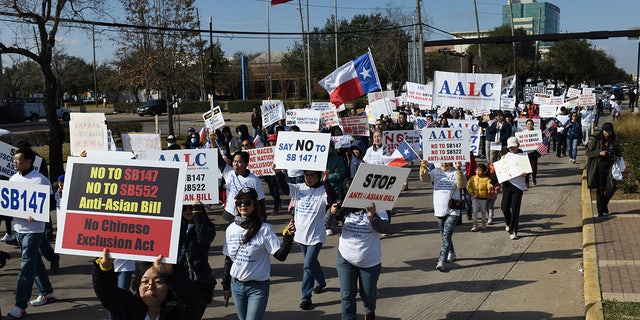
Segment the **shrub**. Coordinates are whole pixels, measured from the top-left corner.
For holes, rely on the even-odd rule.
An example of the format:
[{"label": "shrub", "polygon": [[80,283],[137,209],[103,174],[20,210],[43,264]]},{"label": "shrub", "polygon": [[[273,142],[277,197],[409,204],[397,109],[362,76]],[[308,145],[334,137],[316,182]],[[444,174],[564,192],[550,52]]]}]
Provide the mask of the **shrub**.
[{"label": "shrub", "polygon": [[624,173],[625,179],[620,183],[621,188],[624,193],[635,193],[639,191],[640,171],[640,146],[636,141],[638,136],[640,136],[640,114],[628,113],[623,115],[620,119],[614,122],[614,129],[616,134],[616,138],[620,141],[623,149],[623,155],[627,168]]}]

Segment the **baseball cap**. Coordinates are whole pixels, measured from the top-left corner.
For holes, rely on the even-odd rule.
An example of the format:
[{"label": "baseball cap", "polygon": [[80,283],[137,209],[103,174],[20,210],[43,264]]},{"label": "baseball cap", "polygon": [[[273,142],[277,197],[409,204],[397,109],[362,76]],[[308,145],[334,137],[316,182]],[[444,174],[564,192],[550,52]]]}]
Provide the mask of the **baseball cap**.
[{"label": "baseball cap", "polygon": [[519,145],[518,139],[515,137],[510,137],[507,141],[507,147],[518,147]]},{"label": "baseball cap", "polygon": [[257,192],[252,188],[248,187],[243,187],[238,193],[236,196],[236,199],[242,197],[248,197],[257,200],[258,194],[257,196]]}]

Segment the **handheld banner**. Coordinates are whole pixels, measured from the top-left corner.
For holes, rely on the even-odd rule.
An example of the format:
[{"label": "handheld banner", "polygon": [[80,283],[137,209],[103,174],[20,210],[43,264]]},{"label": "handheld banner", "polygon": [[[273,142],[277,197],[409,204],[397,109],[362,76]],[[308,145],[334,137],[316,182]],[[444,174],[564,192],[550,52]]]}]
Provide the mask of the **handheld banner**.
[{"label": "handheld banner", "polygon": [[70,146],[70,151],[72,156],[79,156],[83,150],[108,150],[108,142],[106,118],[104,113],[74,113],[76,112],[70,114],[69,128]]},{"label": "handheld banner", "polygon": [[65,185],[58,220],[58,229],[55,252],[59,253],[95,257],[101,256],[104,248],[108,248],[113,258],[144,261],[154,261],[161,254],[164,258],[164,262],[175,264],[177,260],[184,185],[188,165],[184,162],[171,162],[128,160],[101,160],[73,157],[68,157]]},{"label": "handheld banner", "polygon": [[320,120],[321,118],[321,126],[329,128],[329,127],[338,126],[340,125],[338,114],[337,115],[337,110],[333,109],[334,110],[327,110],[321,111]]},{"label": "handheld banner", "polygon": [[452,119],[448,119],[450,127],[457,128],[466,128],[469,130],[470,140],[470,150],[476,157],[479,153],[479,144],[481,132],[481,128],[478,124],[478,120],[466,120]]},{"label": "handheld banner", "polygon": [[578,105],[583,107],[594,106],[596,105],[596,94],[592,93],[587,93],[589,94],[581,94],[579,97],[579,101]]},{"label": "handheld banner", "polygon": [[497,110],[500,106],[500,97],[502,78],[501,74],[465,73],[457,73],[437,71],[434,73],[433,105],[462,107],[471,108],[481,108],[487,110],[492,109]]},{"label": "handheld banner", "polygon": [[86,158],[99,159],[125,160],[136,159],[136,155],[130,151],[113,151],[91,150],[86,151]]},{"label": "handheld banner", "polygon": [[357,172],[347,192],[342,205],[343,207],[358,208],[365,208],[375,202],[376,210],[392,210],[395,203],[401,190],[403,183],[407,178],[411,170],[408,168],[374,165],[375,164],[362,163],[359,167]]},{"label": "handheld banner", "polygon": [[543,142],[542,138],[541,129],[532,130],[531,131],[527,130],[514,133],[516,138],[517,136],[519,144],[519,148],[525,152],[532,151],[536,150],[538,148],[539,144]]},{"label": "handheld banner", "polygon": [[512,110],[515,105],[516,99],[516,75],[512,75],[510,76],[502,78],[501,87],[501,101],[500,110]]},{"label": "handheld banner", "polygon": [[531,174],[532,170],[527,154],[513,154],[516,156],[512,157],[504,158],[498,161],[494,162],[494,166],[497,177],[499,183],[506,181],[521,175],[523,172]]},{"label": "handheld banner", "polygon": [[428,84],[424,85],[416,83],[411,82],[407,82],[406,102],[418,104],[421,110],[427,110],[432,106],[433,102],[433,96],[432,98],[433,90],[433,84]]},{"label": "handheld banner", "polygon": [[470,137],[469,130],[464,128],[424,128],[422,132],[424,149],[423,152],[423,159],[431,163],[454,162],[460,161],[464,163],[470,161]]},{"label": "handheld banner", "polygon": [[516,121],[517,127],[517,131],[523,131],[527,130],[526,123],[528,120],[532,120],[534,124],[533,128],[536,129],[541,129],[541,119],[537,118],[517,118]]},{"label": "handheld banner", "polygon": [[[0,176],[11,177],[16,173],[15,169],[13,165],[13,159],[15,152],[18,148],[4,142],[0,141]],[[37,155],[33,165],[35,170],[38,171],[42,165],[43,159]]]},{"label": "handheld banner", "polygon": [[0,180],[0,215],[27,219],[31,217],[35,220],[45,222],[49,222],[50,202],[51,187],[48,185],[4,181]]},{"label": "handheld banner", "polygon": [[369,125],[366,116],[356,116],[352,117],[348,117],[340,118],[343,126],[343,134],[347,135],[356,136],[369,136]]},{"label": "handheld banner", "polygon": [[316,132],[320,128],[321,114],[322,111],[317,110],[305,109],[290,109],[286,111],[286,125],[290,127],[290,126],[297,125],[301,131]]},{"label": "handheld banner", "polygon": [[417,151],[422,150],[421,141],[420,130],[391,130],[389,131],[383,131],[383,144],[385,148],[386,155],[391,156],[399,144],[406,140],[413,150]]},{"label": "handheld banner", "polygon": [[536,104],[543,105],[547,105],[551,104],[551,95],[543,93],[535,93],[533,96],[533,103]]},{"label": "handheld banner", "polygon": [[272,168],[273,163],[275,154],[275,146],[268,146],[270,147],[256,148],[245,150],[249,155],[249,163],[247,169],[251,171],[254,175],[259,176],[269,176],[276,175]]},{"label": "handheld banner", "polygon": [[218,177],[218,149],[213,148],[207,149],[164,150],[160,151],[152,151],[147,154],[149,160],[169,161],[178,162],[185,162],[187,165],[186,179],[184,185],[184,195],[182,203],[186,205],[193,204],[194,201],[198,200],[205,204],[219,204]]},{"label": "handheld banner", "polygon": [[320,171],[326,170],[327,159],[329,150],[330,134],[326,133],[311,133],[299,132],[281,131],[278,135],[275,152],[274,162],[277,168],[284,169],[294,169]]},{"label": "handheld banner", "polygon": [[211,110],[208,111],[202,115],[204,122],[206,127],[215,130],[224,126],[225,124],[224,116],[223,115],[220,106],[216,106]]},{"label": "handheld banner", "polygon": [[286,119],[284,103],[280,100],[263,100],[262,103],[261,108],[263,127],[267,127],[281,119]]},{"label": "handheld banner", "polygon": [[552,118],[556,116],[557,112],[557,106],[553,105],[539,105],[539,116],[542,118]]},{"label": "handheld banner", "polygon": [[122,137],[124,151],[131,151],[135,153],[138,159],[145,160],[147,159],[147,152],[155,150],[161,150],[160,134],[151,133],[124,133],[120,136]]}]

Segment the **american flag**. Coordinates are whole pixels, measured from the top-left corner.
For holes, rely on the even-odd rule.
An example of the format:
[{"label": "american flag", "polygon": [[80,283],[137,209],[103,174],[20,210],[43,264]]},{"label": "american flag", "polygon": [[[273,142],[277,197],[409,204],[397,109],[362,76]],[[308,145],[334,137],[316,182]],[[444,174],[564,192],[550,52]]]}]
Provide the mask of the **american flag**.
[{"label": "american flag", "polygon": [[548,153],[548,149],[549,141],[551,134],[552,130],[556,127],[557,127],[557,123],[553,122],[551,125],[542,132],[543,136],[543,141],[538,146],[536,150],[540,155],[541,156],[542,156]]}]

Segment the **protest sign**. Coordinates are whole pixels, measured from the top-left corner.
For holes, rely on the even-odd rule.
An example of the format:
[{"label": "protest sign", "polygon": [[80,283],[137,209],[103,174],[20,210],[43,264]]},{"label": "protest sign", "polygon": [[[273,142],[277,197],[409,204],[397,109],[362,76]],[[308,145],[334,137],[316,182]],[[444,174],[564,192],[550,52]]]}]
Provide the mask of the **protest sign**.
[{"label": "protest sign", "polygon": [[579,101],[578,105],[581,106],[585,107],[594,106],[596,105],[596,94],[594,93],[589,93],[587,94],[581,94],[579,97]]},{"label": "protest sign", "polygon": [[413,116],[414,130],[420,130],[425,127],[426,127],[427,123],[427,119],[426,117],[418,116]]},{"label": "protest sign", "polygon": [[545,105],[550,105],[551,103],[551,95],[543,93],[535,93],[533,96],[533,102],[534,104]]},{"label": "protest sign", "polygon": [[263,100],[261,107],[262,119],[263,127],[267,127],[281,119],[285,119],[286,117],[284,103],[280,100]]},{"label": "protest sign", "polygon": [[539,144],[543,142],[542,138],[541,129],[536,129],[538,130],[533,130],[529,131],[529,130],[517,132],[516,131],[515,135],[518,139],[519,144],[519,148],[525,152],[532,151],[536,150],[538,148]]},{"label": "protest sign", "polygon": [[572,97],[576,97],[580,95],[581,93],[581,89],[570,87],[569,87],[566,92],[566,96],[567,98]]},{"label": "protest sign", "polygon": [[326,110],[335,109],[336,107],[330,102],[312,102],[310,107],[309,108],[309,109],[314,110]]},{"label": "protest sign", "polygon": [[511,110],[514,108],[516,100],[516,75],[512,75],[510,76],[502,78],[501,86],[500,107],[501,110]]},{"label": "protest sign", "polygon": [[204,121],[206,127],[215,130],[224,126],[225,122],[223,114],[221,109],[219,105],[213,108],[213,109],[206,112],[202,115],[202,117]]},{"label": "protest sign", "polygon": [[433,98],[432,99],[433,89],[433,84],[424,84],[426,85],[411,82],[407,82],[406,102],[418,104],[421,110],[426,110],[432,106]]},{"label": "protest sign", "polygon": [[254,175],[259,176],[265,176],[276,175],[272,168],[273,163],[275,154],[275,146],[268,146],[270,147],[257,148],[245,150],[249,155],[249,163],[247,169],[251,171]]},{"label": "protest sign", "polygon": [[532,120],[534,125],[532,129],[541,129],[541,119],[537,118],[533,119],[525,118],[517,118],[516,121],[517,127],[517,131],[523,131],[527,130],[526,123],[528,120]]},{"label": "protest sign", "polygon": [[500,97],[502,77],[500,74],[468,73],[459,73],[436,71],[434,75],[433,105],[462,107],[471,108],[481,108],[487,110],[492,109],[496,110],[500,108]]},{"label": "protest sign", "polygon": [[405,141],[410,145],[412,149],[417,151],[422,150],[421,141],[420,130],[391,130],[383,132],[383,143],[385,151],[385,155],[391,156],[399,144]]},{"label": "protest sign", "polygon": [[57,223],[58,228],[55,251],[59,253],[93,257],[101,256],[104,248],[108,248],[112,258],[145,261],[154,261],[161,254],[164,258],[164,262],[175,264],[177,260],[184,185],[188,165],[184,162],[171,162],[128,160],[98,160],[78,157],[68,157],[64,194],[63,195]]},{"label": "protest sign", "polygon": [[334,109],[332,110],[327,110],[321,111],[320,119],[321,121],[321,126],[329,128],[334,126],[338,126],[340,125],[339,118],[337,112],[338,111]]},{"label": "protest sign", "polygon": [[369,136],[369,125],[366,116],[356,116],[352,117],[347,117],[341,118],[343,129],[343,134],[347,135],[356,136]]},{"label": "protest sign", "polygon": [[0,215],[20,218],[25,219],[33,218],[35,220],[45,222],[49,222],[50,216],[50,195],[52,190],[50,185],[46,185],[29,183],[4,181],[0,180]]},{"label": "protest sign", "polygon": [[403,183],[405,182],[411,170],[408,168],[404,168],[389,166],[385,166],[363,163],[359,167],[357,172],[347,192],[342,204],[343,207],[354,208],[364,208],[370,206],[374,203],[377,210],[392,210],[395,203],[402,188]]},{"label": "protest sign", "polygon": [[460,161],[464,163],[470,161],[470,137],[469,130],[464,128],[424,128],[422,132],[423,144],[423,159],[431,163],[454,162]]},{"label": "protest sign", "polygon": [[73,156],[79,156],[83,151],[90,150],[108,150],[109,145],[108,144],[106,118],[104,113],[78,113],[72,112],[70,115],[69,127],[70,149],[70,154]]},{"label": "protest sign", "polygon": [[281,131],[278,135],[275,152],[274,161],[278,169],[294,169],[320,171],[326,170],[326,166],[329,150],[330,134],[326,133],[311,133],[299,132]]},{"label": "protest sign", "polygon": [[331,140],[334,144],[335,149],[345,148],[349,148],[351,145],[351,136],[347,135],[342,135],[340,136],[331,136]]},{"label": "protest sign", "polygon": [[469,136],[470,150],[476,157],[479,152],[479,145],[481,132],[481,128],[479,125],[477,120],[466,120],[452,119],[448,119],[449,126],[453,128],[467,128],[469,131]]},{"label": "protest sign", "polygon": [[143,160],[147,159],[146,152],[156,150],[161,150],[160,134],[150,133],[122,133],[121,136],[123,144],[123,151],[131,151],[135,153],[137,158]]},{"label": "protest sign", "polygon": [[192,204],[197,200],[205,204],[219,204],[218,176],[218,149],[214,148],[208,149],[191,149],[171,150],[151,151],[147,153],[148,160],[183,162],[187,163],[186,179],[184,185],[184,193],[183,204],[187,205]]},{"label": "protest sign", "polygon": [[499,183],[502,183],[515,177],[520,176],[524,173],[531,173],[532,169],[527,154],[514,154],[513,155],[502,159],[493,163],[497,177]]},{"label": "protest sign", "polygon": [[[0,176],[11,177],[16,173],[13,163],[15,152],[18,148],[6,143],[0,141]],[[41,156],[36,156],[33,166],[34,166],[34,170],[39,171],[43,160]]]},{"label": "protest sign", "polygon": [[552,118],[556,116],[557,112],[557,106],[553,105],[546,104],[544,105],[539,105],[539,116],[542,118]]},{"label": "protest sign", "polygon": [[290,109],[286,111],[286,126],[292,127],[290,126],[297,125],[301,131],[316,132],[320,127],[320,120],[322,111],[318,110],[304,109]]},{"label": "protest sign", "polygon": [[382,99],[372,102],[370,102],[368,106],[365,110],[367,112],[368,118],[370,124],[375,124],[375,121],[385,115],[392,115],[394,105],[387,100]]}]

